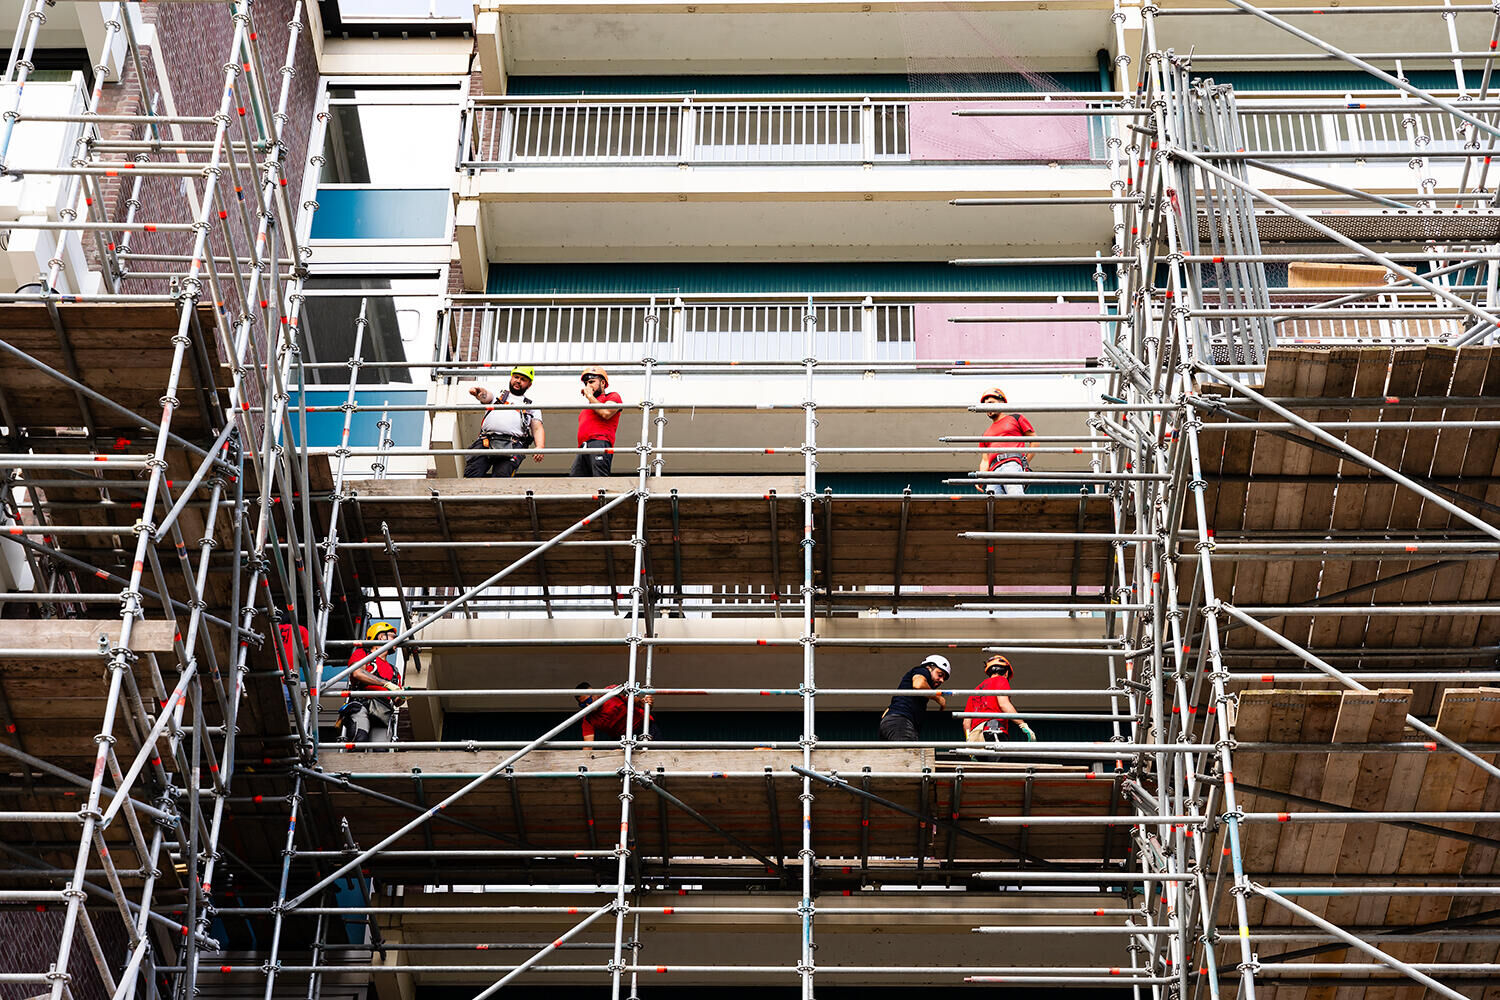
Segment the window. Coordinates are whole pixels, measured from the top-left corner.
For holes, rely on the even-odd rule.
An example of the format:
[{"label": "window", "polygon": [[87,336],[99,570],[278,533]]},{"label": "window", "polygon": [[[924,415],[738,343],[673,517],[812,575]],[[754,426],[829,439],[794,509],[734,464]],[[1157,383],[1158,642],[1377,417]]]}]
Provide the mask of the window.
[{"label": "window", "polygon": [[472,23],[473,9],[472,0],[324,0],[320,5],[326,30],[337,33],[345,29],[357,30],[365,26],[428,24],[443,26],[456,25],[466,27]]},{"label": "window", "polygon": [[451,187],[458,140],[460,91],[457,85],[419,88],[393,88],[364,85],[345,85],[329,87],[317,193],[318,210],[312,219],[310,237],[315,240],[431,241],[447,238]]},{"label": "window", "polygon": [[[365,307],[366,326],[359,354],[365,365],[358,371],[358,386],[407,385],[425,381],[428,369],[399,366],[407,362],[427,362],[432,356],[439,286],[436,274],[407,275],[327,275],[311,277],[306,281],[301,325],[305,335],[303,364],[344,364],[353,356],[362,301]],[[306,379],[308,385],[349,385],[348,368],[307,368]]]}]

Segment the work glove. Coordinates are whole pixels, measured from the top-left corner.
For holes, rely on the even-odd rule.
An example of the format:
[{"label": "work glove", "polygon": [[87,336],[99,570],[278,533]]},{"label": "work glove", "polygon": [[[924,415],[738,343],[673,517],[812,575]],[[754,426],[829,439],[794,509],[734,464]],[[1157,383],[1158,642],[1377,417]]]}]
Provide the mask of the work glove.
[{"label": "work glove", "polygon": [[1028,724],[1022,720],[1018,722],[1019,727],[1026,737],[1028,741],[1035,742],[1037,738],[1034,732]]}]

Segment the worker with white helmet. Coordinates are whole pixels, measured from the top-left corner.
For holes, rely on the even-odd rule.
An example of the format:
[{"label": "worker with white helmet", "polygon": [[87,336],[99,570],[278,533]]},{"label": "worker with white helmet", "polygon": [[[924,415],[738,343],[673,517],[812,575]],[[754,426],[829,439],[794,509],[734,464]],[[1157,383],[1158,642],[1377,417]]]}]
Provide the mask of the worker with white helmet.
[{"label": "worker with white helmet", "polygon": [[[341,737],[347,743],[388,742],[392,718],[401,702],[395,699],[350,696],[339,712]],[[348,682],[350,693],[372,691],[400,691],[401,677],[397,668],[383,653],[353,670]],[[366,640],[381,645],[396,637],[396,627],[387,621],[376,621],[366,628]],[[349,663],[354,664],[364,659],[366,654],[361,646],[355,645]]]},{"label": "worker with white helmet", "polygon": [[533,447],[539,451],[532,457],[539,463],[545,458],[540,449],[545,449],[545,428],[541,413],[528,407],[534,403],[526,394],[535,379],[535,368],[519,364],[511,370],[507,389],[497,394],[485,386],[473,386],[469,393],[488,408],[482,421],[480,434],[470,449],[495,449],[495,454],[473,454],[466,459],[464,478],[507,478],[515,476],[524,459],[523,451]]},{"label": "worker with white helmet", "polygon": [[580,411],[578,422],[577,447],[586,451],[576,456],[570,475],[576,477],[609,476],[611,471],[613,453],[620,416],[620,407],[593,409],[594,405],[610,403],[623,404],[622,396],[609,390],[608,373],[602,367],[592,366],[583,371],[580,377],[583,384],[581,394],[589,407]]},{"label": "worker with white helmet", "polygon": [[914,742],[920,740],[921,723],[929,701],[935,701],[939,709],[947,708],[945,696],[938,690],[951,674],[950,662],[943,656],[934,654],[927,657],[919,664],[906,672],[897,684],[897,692],[911,691],[912,695],[899,693],[893,697],[879,724],[879,735],[882,740],[900,742]]},{"label": "worker with white helmet", "polygon": [[[1011,690],[1012,665],[1004,655],[996,654],[989,657],[985,664],[985,678],[978,686],[975,694],[969,697],[964,709],[965,713],[986,714],[990,713],[1015,715],[1020,714],[1006,693]],[[1021,733],[1026,741],[1035,741],[1036,737],[1030,726],[1022,719],[976,718],[964,718],[963,722],[968,743],[1003,742],[1021,738],[1014,734]]]}]

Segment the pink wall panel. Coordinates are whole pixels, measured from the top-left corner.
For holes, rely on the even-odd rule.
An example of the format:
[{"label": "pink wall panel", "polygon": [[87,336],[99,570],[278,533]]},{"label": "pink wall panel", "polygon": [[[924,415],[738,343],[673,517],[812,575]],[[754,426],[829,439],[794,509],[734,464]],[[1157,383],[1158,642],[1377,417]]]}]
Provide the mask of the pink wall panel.
[{"label": "pink wall panel", "polygon": [[1001,104],[990,102],[914,102],[909,105],[909,127],[912,160],[974,160],[997,159],[1027,161],[1085,161],[1089,159],[1088,118],[1081,116],[1044,117],[1039,116],[967,117],[953,115],[954,109],[991,109],[1001,107],[1082,108],[1082,102],[1008,102]]},{"label": "pink wall panel", "polygon": [[961,303],[939,302],[915,304],[914,326],[916,358],[926,360],[952,360],[979,359],[994,360],[1097,357],[1100,353],[1100,326],[1096,323],[1035,322],[978,324],[949,322],[950,318],[960,316],[1030,315],[1097,315],[1100,309],[1096,303]]}]

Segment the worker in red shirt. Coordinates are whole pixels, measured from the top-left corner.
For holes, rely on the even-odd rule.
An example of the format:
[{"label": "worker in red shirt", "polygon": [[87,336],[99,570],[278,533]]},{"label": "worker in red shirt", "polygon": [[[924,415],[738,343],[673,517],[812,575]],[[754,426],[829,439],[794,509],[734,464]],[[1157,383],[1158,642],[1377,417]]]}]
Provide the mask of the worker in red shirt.
[{"label": "worker in red shirt", "polygon": [[[343,741],[352,743],[389,742],[390,724],[401,701],[388,698],[362,698],[350,697],[339,711]],[[349,679],[350,692],[386,690],[397,691],[401,688],[400,672],[383,654],[353,671]],[[379,620],[367,628],[366,639],[380,645],[392,639],[398,634],[392,624]],[[350,665],[359,661],[366,655],[361,646],[355,646],[350,656]]]},{"label": "worker in red shirt", "polygon": [[[1026,451],[1028,444],[1013,440],[988,440],[980,443],[982,455],[978,470],[979,475],[990,473],[1012,474],[1031,471]],[[993,421],[985,433],[986,438],[1018,438],[1035,436],[1035,429],[1025,415],[991,411],[986,414]],[[1001,483],[979,483],[976,488],[983,492],[1002,492],[1009,495],[1021,495],[1027,491],[1024,482],[1013,481]],[[1008,401],[1003,391],[996,386],[983,391],[980,404],[993,402],[1005,405]]]},{"label": "worker in red shirt", "polygon": [[[626,731],[627,699],[623,691],[612,696],[592,713],[581,720],[583,742],[595,742],[596,735],[605,740],[623,740]],[[634,734],[637,739],[652,739],[655,720],[647,718],[652,699],[650,695],[636,699],[634,707]],[[579,694],[574,697],[580,707],[585,707],[599,698],[598,694]],[[577,689],[589,689],[595,686],[586,681],[578,684]]]},{"label": "worker in red shirt", "polygon": [[[601,409],[582,409],[578,417],[577,447],[586,451],[576,456],[570,474],[574,477],[608,476],[611,472],[613,452],[621,410],[617,407]],[[589,367],[581,373],[582,388],[581,393],[587,404],[624,403],[619,394],[608,390],[608,373],[600,367]]]},{"label": "worker in red shirt", "polygon": [[[965,706],[965,713],[996,713],[1019,714],[1007,695],[1000,693],[1011,690],[1012,666],[1006,657],[996,654],[985,662],[985,679],[977,686],[976,691],[991,691],[996,693],[970,695]],[[1001,742],[1020,739],[1012,734],[1018,729],[1028,741],[1035,741],[1036,735],[1025,721],[988,718],[964,718],[963,722],[967,741],[972,743]]]}]

